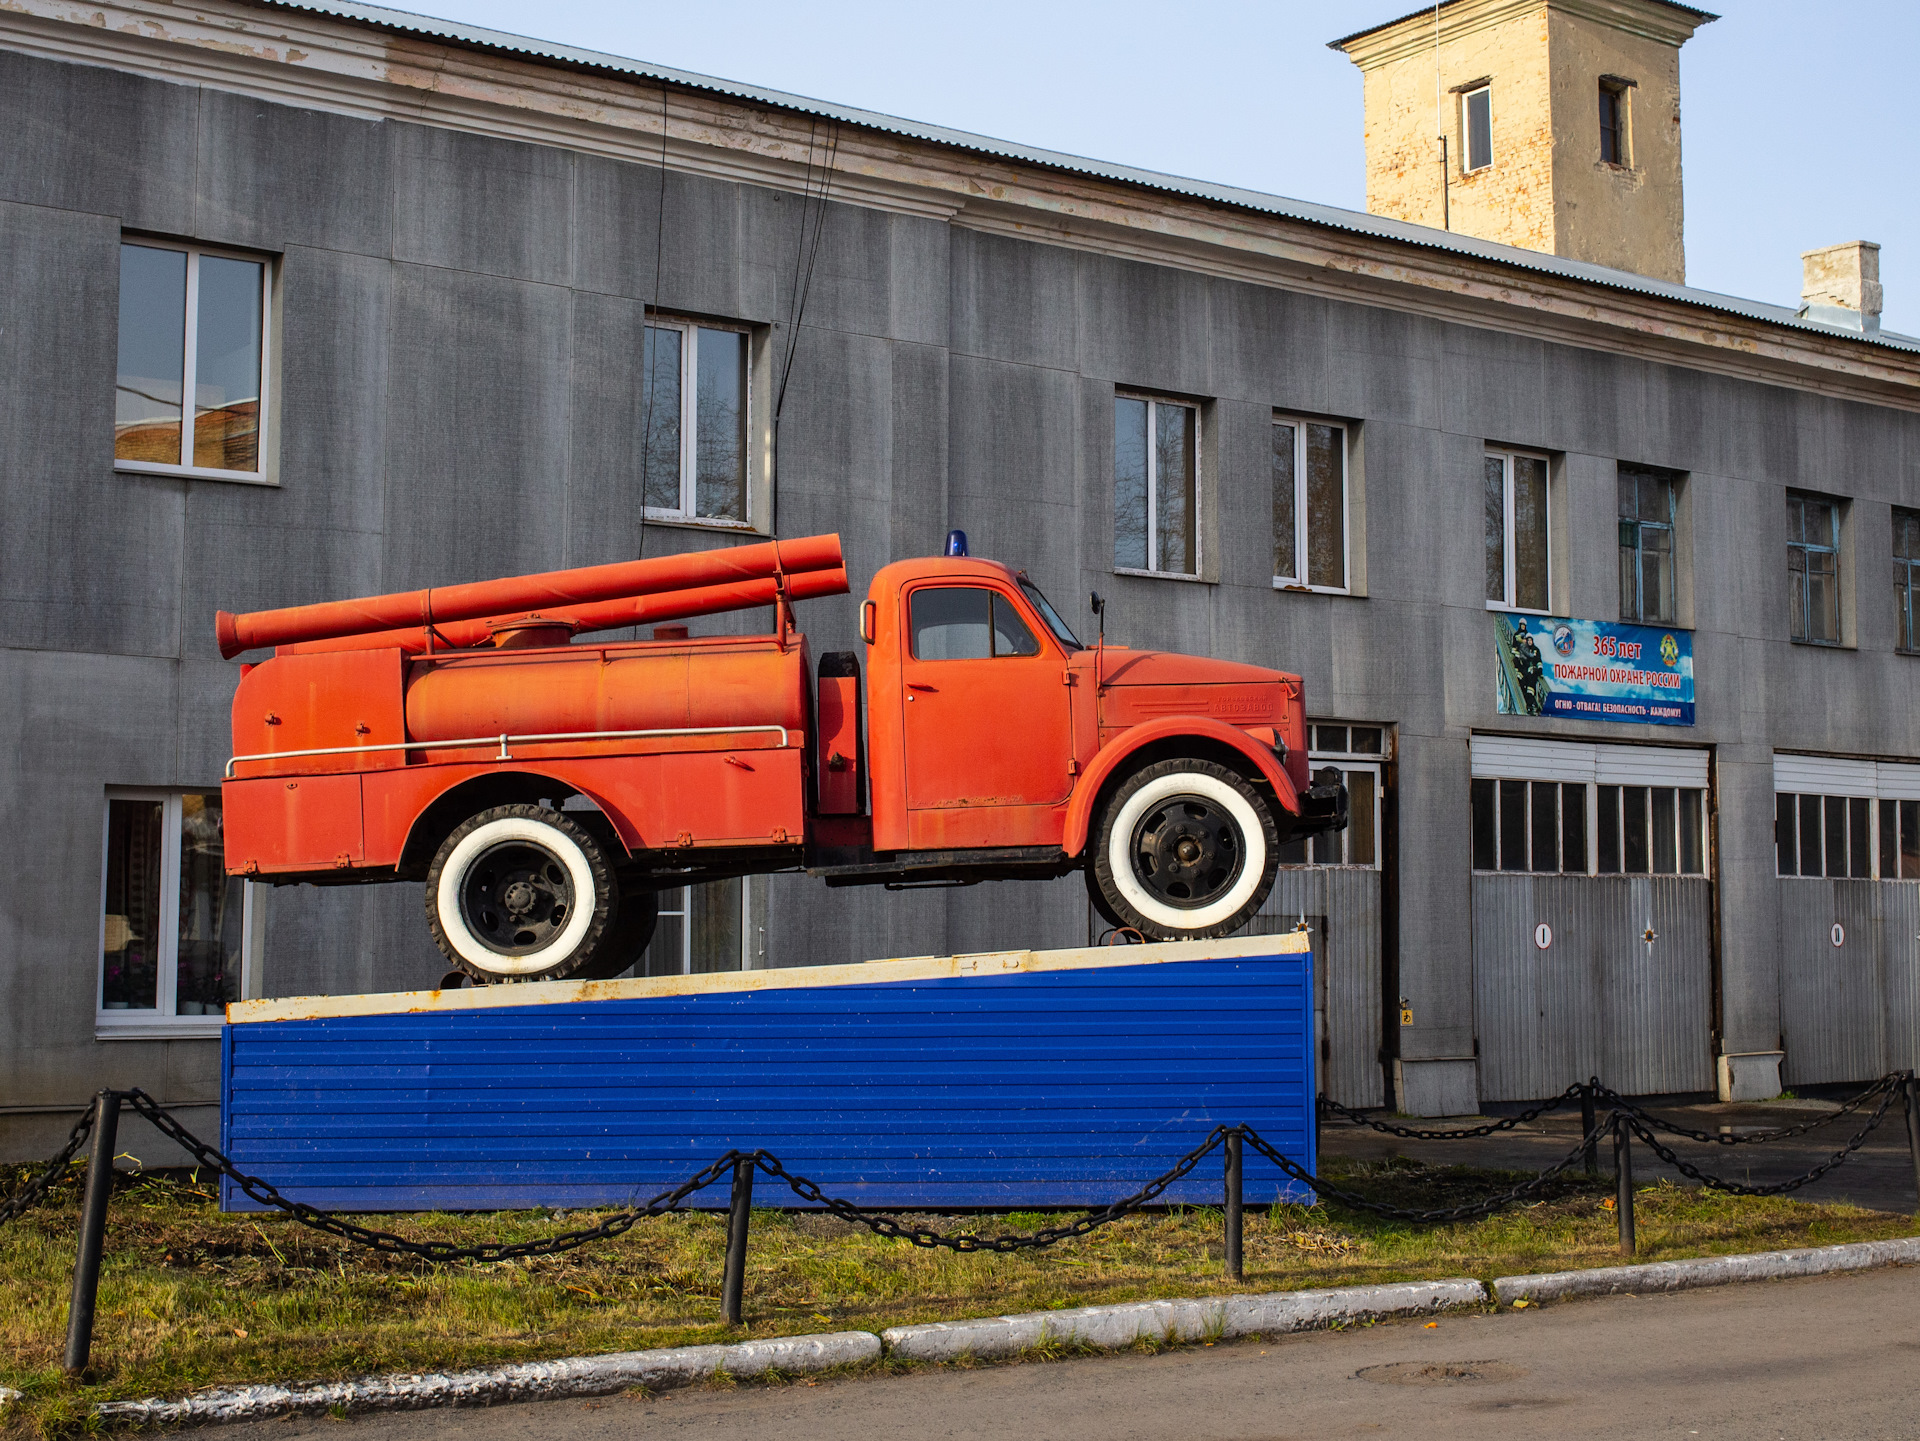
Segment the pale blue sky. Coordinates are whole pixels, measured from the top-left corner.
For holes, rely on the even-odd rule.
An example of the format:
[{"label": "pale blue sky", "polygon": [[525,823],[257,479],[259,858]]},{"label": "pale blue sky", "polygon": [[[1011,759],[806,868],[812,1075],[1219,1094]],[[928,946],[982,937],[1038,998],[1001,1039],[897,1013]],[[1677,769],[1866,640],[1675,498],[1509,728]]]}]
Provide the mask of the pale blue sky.
[{"label": "pale blue sky", "polygon": [[[402,0],[407,9],[1088,156],[1357,209],[1364,208],[1360,72],[1324,42],[1413,9],[1405,0],[1219,0],[1176,7],[1127,0],[917,5],[864,0],[815,0],[809,4],[637,4],[603,0]],[[1857,238],[1881,242],[1887,329],[1919,334],[1920,109],[1911,98],[1920,45],[1920,5],[1911,0],[1722,0],[1721,19],[1702,28],[1681,52],[1689,283],[1774,304],[1798,304],[1801,250]]]}]

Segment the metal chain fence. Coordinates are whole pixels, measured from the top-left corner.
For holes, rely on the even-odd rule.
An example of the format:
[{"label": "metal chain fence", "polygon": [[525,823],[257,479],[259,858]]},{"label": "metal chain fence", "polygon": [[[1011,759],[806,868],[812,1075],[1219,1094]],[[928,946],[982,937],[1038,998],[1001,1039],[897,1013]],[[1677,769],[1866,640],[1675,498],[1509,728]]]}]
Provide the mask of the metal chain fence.
[{"label": "metal chain fence", "polygon": [[0,1204],[0,1225],[9,1222],[41,1200],[54,1183],[63,1177],[68,1167],[90,1135],[94,1121],[94,1111],[90,1106],[77,1120],[64,1147],[52,1158],[38,1175],[18,1192]]}]

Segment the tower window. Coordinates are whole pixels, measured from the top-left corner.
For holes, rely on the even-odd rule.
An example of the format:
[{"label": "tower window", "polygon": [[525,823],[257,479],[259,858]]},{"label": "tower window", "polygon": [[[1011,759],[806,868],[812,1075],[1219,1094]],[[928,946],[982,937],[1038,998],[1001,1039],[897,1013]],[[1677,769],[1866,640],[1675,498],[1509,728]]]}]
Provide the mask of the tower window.
[{"label": "tower window", "polygon": [[1463,129],[1465,134],[1464,157],[1464,171],[1471,172],[1490,166],[1492,161],[1491,116],[1491,86],[1482,86],[1465,93],[1462,98]]},{"label": "tower window", "polygon": [[1599,85],[1598,98],[1600,133],[1600,157],[1603,163],[1625,167],[1630,164],[1627,122],[1627,88],[1616,82],[1602,80]]}]

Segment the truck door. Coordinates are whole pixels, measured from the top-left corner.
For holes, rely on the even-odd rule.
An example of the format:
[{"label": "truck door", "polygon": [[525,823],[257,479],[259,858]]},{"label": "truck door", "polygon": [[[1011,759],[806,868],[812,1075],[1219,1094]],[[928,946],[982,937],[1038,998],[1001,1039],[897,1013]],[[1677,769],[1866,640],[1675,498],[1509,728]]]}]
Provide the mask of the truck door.
[{"label": "truck door", "polygon": [[905,785],[911,843],[916,849],[1040,845],[1059,840],[1063,814],[1055,809],[1071,792],[1069,764],[1073,754],[1065,660],[1044,630],[1031,624],[1010,595],[990,587],[929,584],[908,594],[909,642],[901,661]]}]

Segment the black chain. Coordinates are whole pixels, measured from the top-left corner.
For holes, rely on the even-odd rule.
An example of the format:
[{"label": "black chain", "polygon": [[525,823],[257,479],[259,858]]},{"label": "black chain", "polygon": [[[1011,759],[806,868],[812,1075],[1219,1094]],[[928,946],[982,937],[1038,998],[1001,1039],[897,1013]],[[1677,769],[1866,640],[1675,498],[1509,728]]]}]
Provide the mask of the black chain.
[{"label": "black chain", "polygon": [[1074,1221],[1028,1234],[1011,1233],[994,1236],[942,1233],[908,1225],[885,1213],[870,1211],[844,1199],[827,1195],[814,1181],[789,1173],[775,1156],[763,1151],[753,1154],[759,1169],[784,1181],[798,1196],[821,1206],[842,1219],[889,1238],[905,1240],[916,1247],[949,1249],[958,1252],[989,1252],[1004,1253],[1041,1248],[1085,1234],[1144,1208],[1224,1142],[1232,1128],[1217,1127],[1202,1143],[1180,1159],[1173,1167],[1130,1196]]},{"label": "black chain", "polygon": [[531,1242],[460,1245],[440,1241],[416,1242],[392,1233],[368,1228],[287,1198],[268,1182],[241,1172],[227,1155],[193,1135],[147,1094],[137,1088],[122,1095],[133,1109],[203,1164],[232,1180],[250,1199],[281,1210],[298,1223],[391,1254],[410,1255],[437,1262],[461,1260],[487,1262],[560,1254],[592,1241],[620,1236],[641,1220],[677,1210],[687,1198],[730,1172],[735,1161],[746,1158],[746,1153],[730,1151],[678,1186],[642,1206],[620,1212],[591,1228]]},{"label": "black chain", "polygon": [[1750,1135],[1719,1134],[1691,1129],[1645,1111],[1595,1079],[1589,1083],[1597,1098],[1603,1099],[1610,1108],[1632,1116],[1644,1125],[1705,1144],[1732,1146],[1747,1144],[1763,1144],[1809,1133],[1827,1126],[1858,1110],[1877,1096],[1902,1090],[1912,1071],[1899,1071],[1884,1076],[1834,1111],[1797,1125]]},{"label": "black chain", "polygon": [[1287,1174],[1349,1207],[1390,1219],[1421,1223],[1446,1223],[1489,1215],[1521,1200],[1550,1183],[1582,1160],[1588,1144],[1595,1142],[1612,1125],[1599,1123],[1559,1162],[1506,1192],[1461,1206],[1420,1211],[1383,1204],[1338,1187],[1291,1161],[1249,1128],[1240,1128],[1247,1142]]},{"label": "black chain", "polygon": [[1526,1124],[1579,1098],[1586,1087],[1576,1082],[1559,1095],[1515,1116],[1494,1121],[1477,1127],[1446,1131],[1430,1131],[1401,1126],[1376,1120],[1359,1111],[1333,1101],[1323,1094],[1316,1099],[1321,1109],[1339,1115],[1354,1124],[1405,1139],[1442,1140],[1480,1138]]},{"label": "black chain", "polygon": [[57,1179],[63,1174],[90,1134],[94,1119],[94,1110],[89,1106],[77,1120],[63,1149],[48,1162],[40,1175],[0,1205],[0,1224],[11,1221],[41,1200]]},{"label": "black chain", "polygon": [[1707,1187],[1733,1194],[1752,1196],[1782,1195],[1798,1189],[1820,1178],[1844,1162],[1865,1143],[1868,1136],[1883,1120],[1895,1096],[1903,1087],[1888,1086],[1882,1095],[1880,1103],[1862,1129],[1829,1158],[1804,1174],[1782,1182],[1759,1186],[1717,1178],[1684,1161],[1671,1149],[1660,1142],[1651,1129],[1631,1114],[1622,1113],[1619,1123],[1631,1128],[1658,1157],[1687,1177]]}]

